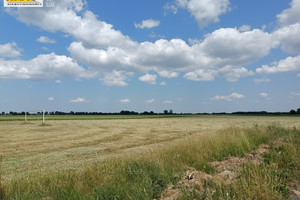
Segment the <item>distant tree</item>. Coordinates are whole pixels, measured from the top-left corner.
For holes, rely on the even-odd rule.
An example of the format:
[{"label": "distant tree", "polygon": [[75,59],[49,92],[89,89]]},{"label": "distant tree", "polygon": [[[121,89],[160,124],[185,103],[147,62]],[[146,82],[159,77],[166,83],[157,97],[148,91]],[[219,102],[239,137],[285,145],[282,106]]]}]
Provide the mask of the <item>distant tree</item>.
[{"label": "distant tree", "polygon": [[291,111],[290,109],[290,114],[296,114],[296,111],[292,109]]},{"label": "distant tree", "polygon": [[11,111],[10,110],[9,115],[18,115],[18,113],[16,112]]},{"label": "distant tree", "polygon": [[168,110],[164,110],[164,114],[168,114]]},{"label": "distant tree", "polygon": [[124,115],[128,115],[128,111],[123,110],[119,112],[121,113],[119,114]]},{"label": "distant tree", "polygon": [[122,115],[136,115],[139,113],[132,111],[123,110],[119,113]]},{"label": "distant tree", "polygon": [[300,114],[300,108],[297,109],[297,114]]},{"label": "distant tree", "polygon": [[171,108],[169,111],[169,114],[173,114],[173,110]]},{"label": "distant tree", "polygon": [[151,115],[156,114],[152,111],[151,110],[149,114]]}]

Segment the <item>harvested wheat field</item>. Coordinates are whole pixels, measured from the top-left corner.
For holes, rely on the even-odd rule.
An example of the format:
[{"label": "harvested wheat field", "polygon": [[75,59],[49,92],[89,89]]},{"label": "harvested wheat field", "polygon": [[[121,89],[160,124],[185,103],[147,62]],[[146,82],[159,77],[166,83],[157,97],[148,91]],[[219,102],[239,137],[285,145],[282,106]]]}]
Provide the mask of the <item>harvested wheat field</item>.
[{"label": "harvested wheat field", "polygon": [[[80,179],[78,187],[69,190],[80,191],[72,198],[87,199],[140,199],[158,198],[161,192],[166,189],[169,181],[176,185],[180,170],[184,175],[186,167],[205,168],[215,168],[210,164],[205,164],[214,161],[213,159],[224,159],[224,156],[209,157],[209,160],[198,163],[189,158],[188,152],[192,153],[197,151],[198,146],[205,145],[200,148],[212,148],[207,146],[209,142],[202,142],[212,140],[210,135],[225,140],[235,140],[227,136],[215,136],[222,132],[232,136],[231,132],[246,132],[254,127],[265,132],[262,127],[273,126],[296,130],[300,128],[300,117],[293,117],[235,116],[194,116],[175,118],[161,118],[94,120],[48,120],[45,126],[41,126],[39,121],[32,121],[26,124],[20,121],[0,121],[0,153],[2,157],[1,170],[1,180],[7,199],[14,199],[9,195],[16,195],[22,198],[33,198],[25,191],[29,188],[19,188],[17,194],[14,188],[19,181],[29,181],[31,185],[37,184],[40,186],[32,186],[37,193],[34,198],[63,199],[70,198],[70,193],[57,196],[48,191],[43,191],[40,181],[50,174],[51,180],[58,179],[56,176],[64,177],[71,172],[80,177],[77,173],[85,175],[97,165],[107,173],[114,173],[101,165],[107,166],[109,162],[109,169],[126,170],[128,166],[124,163],[130,162],[134,159],[143,159],[142,163],[148,161],[155,162],[154,169],[166,171],[164,182],[157,184],[161,187],[150,194],[135,196],[131,194],[131,189],[122,188],[128,196],[123,196],[112,191],[108,192],[107,196],[102,196],[98,190],[106,189],[101,179],[101,189],[92,189],[86,188],[84,181]],[[257,143],[253,146],[250,142],[243,142],[246,146],[246,152],[251,150],[261,144]],[[179,164],[171,163],[177,159],[168,160],[165,156],[173,157],[177,155],[182,157]],[[184,149],[184,153],[180,153],[180,148]],[[191,198],[185,191],[186,198]],[[40,178],[32,180],[32,176]],[[236,153],[243,154],[244,150]],[[199,160],[205,157],[203,152],[202,156]],[[265,142],[267,136],[263,136]],[[107,177],[102,179],[111,180]]]}]

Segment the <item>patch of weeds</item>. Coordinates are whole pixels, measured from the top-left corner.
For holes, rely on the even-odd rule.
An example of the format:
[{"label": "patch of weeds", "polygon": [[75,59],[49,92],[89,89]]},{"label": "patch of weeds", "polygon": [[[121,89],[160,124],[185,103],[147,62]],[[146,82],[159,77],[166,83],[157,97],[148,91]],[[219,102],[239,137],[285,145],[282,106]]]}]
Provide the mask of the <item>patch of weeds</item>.
[{"label": "patch of weeds", "polygon": [[272,176],[277,177],[279,183],[275,185],[274,186],[275,190],[282,194],[284,195],[282,196],[288,196],[289,192],[290,192],[288,188],[287,187],[287,183],[293,173],[291,170],[287,169],[282,169],[284,170],[278,170],[272,171]]},{"label": "patch of weeds", "polygon": [[249,164],[243,166],[239,174],[239,178],[233,185],[234,193],[237,199],[260,199],[264,200],[275,199],[288,199],[289,191],[287,187],[287,183],[289,172],[285,170],[281,170],[277,167],[272,165],[257,165]]},{"label": "patch of weeds", "polygon": [[142,199],[140,200],[159,198],[161,193],[164,188],[166,188],[169,181],[169,175],[157,164],[153,162],[145,160],[127,160],[121,164],[111,176],[111,178],[107,179],[103,184],[96,189],[94,194],[95,198],[116,200],[119,199]]},{"label": "patch of weeds", "polygon": [[95,199],[99,199],[116,200],[120,200],[126,198],[126,197],[115,193],[120,193],[122,190],[119,185],[116,185],[115,188],[110,186],[109,184],[106,184],[96,189],[95,192],[94,197],[95,195]]},{"label": "patch of weeds", "polygon": [[268,151],[270,152],[267,152],[263,154],[264,162],[266,164],[270,164],[274,159],[275,161],[276,153],[272,151]]},{"label": "patch of weeds", "polygon": [[280,169],[291,169],[295,170],[295,169],[299,168],[299,163],[297,163],[297,150],[294,145],[290,144],[283,144],[278,147],[271,146],[270,151],[265,153],[263,156],[264,158],[264,162],[267,164],[276,163]]},{"label": "patch of weeds", "polygon": [[[163,169],[154,163],[144,161],[140,162],[136,161],[130,161],[125,167],[126,179],[129,183],[131,182],[133,183],[138,182],[143,184],[145,184],[140,186],[143,188],[148,188],[152,191],[148,191],[148,193],[152,193],[152,198],[159,198],[160,195],[162,190],[167,186],[169,180],[168,175],[164,173]],[[149,181],[144,181],[147,180]]]},{"label": "patch of weeds", "polygon": [[207,181],[204,186],[203,191],[198,199],[206,200],[207,199],[236,199],[234,193],[233,189],[231,186],[220,181],[214,180],[209,180],[211,181]]},{"label": "patch of weeds", "polygon": [[202,200],[211,199],[258,199],[262,200],[277,199],[279,200],[288,199],[289,191],[287,187],[287,182],[289,175],[290,177],[289,171],[284,170],[280,170],[274,166],[270,166],[248,164],[243,166],[239,173],[239,178],[230,184],[217,180],[211,180],[206,182],[200,195],[195,192],[189,191],[184,193],[181,199],[204,199]]},{"label": "patch of weeds", "polygon": [[268,132],[273,133],[273,136],[284,136],[290,134],[290,130],[286,129],[282,127],[278,124],[274,123],[274,124],[268,126],[267,129]]},{"label": "patch of weeds", "polygon": [[182,193],[177,199],[178,200],[189,200],[200,199],[201,196],[198,190],[194,189],[190,190],[184,189],[183,188]]},{"label": "patch of weeds", "polygon": [[208,174],[214,174],[216,171],[215,167],[210,164],[206,162],[201,161],[199,162],[193,163],[195,164],[191,166],[198,170],[202,171]]}]

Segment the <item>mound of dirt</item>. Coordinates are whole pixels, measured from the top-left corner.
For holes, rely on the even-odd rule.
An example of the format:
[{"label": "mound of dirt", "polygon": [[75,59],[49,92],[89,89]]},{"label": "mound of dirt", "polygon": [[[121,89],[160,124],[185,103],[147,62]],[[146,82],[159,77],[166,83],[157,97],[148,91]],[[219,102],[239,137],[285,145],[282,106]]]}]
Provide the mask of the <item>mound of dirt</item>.
[{"label": "mound of dirt", "polygon": [[[210,175],[204,172],[197,170],[193,168],[188,168],[183,176],[179,182],[175,185],[170,184],[162,193],[160,200],[176,200],[180,196],[183,189],[186,190],[193,191],[195,188],[197,192],[201,193],[204,189],[205,183],[212,180],[216,180],[221,181],[225,183],[230,184],[238,178],[237,173],[243,164],[253,164],[257,165],[262,164],[264,160],[262,155],[269,150],[270,146],[265,144],[262,144],[254,151],[245,155],[244,157],[230,157],[226,160],[220,161],[214,161],[210,163],[216,170],[217,173],[214,175]],[[291,193],[290,197],[294,200],[300,200],[300,185],[297,183],[297,189],[291,189],[290,187]],[[282,144],[282,139],[278,139],[272,144],[276,146]]]}]

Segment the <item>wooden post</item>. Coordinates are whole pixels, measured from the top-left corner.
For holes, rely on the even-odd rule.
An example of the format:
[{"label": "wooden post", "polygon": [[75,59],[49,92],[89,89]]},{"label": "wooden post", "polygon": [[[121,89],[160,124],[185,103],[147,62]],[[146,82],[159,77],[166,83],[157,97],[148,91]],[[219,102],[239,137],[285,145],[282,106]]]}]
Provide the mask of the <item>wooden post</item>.
[{"label": "wooden post", "polygon": [[42,124],[45,125],[45,110],[43,108],[43,120]]}]

